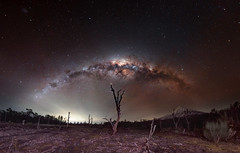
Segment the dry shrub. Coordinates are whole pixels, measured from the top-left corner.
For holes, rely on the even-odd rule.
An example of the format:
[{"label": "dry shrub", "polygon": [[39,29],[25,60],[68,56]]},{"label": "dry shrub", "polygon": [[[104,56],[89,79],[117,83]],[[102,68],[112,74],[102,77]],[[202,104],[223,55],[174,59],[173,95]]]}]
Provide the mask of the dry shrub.
[{"label": "dry shrub", "polygon": [[214,143],[218,143],[221,140],[226,140],[226,141],[232,138],[236,133],[236,131],[235,131],[231,128],[229,128],[228,123],[226,120],[216,120],[218,121],[213,122],[215,121],[210,121],[206,122],[204,131],[203,132],[204,137],[211,141],[216,142]]}]

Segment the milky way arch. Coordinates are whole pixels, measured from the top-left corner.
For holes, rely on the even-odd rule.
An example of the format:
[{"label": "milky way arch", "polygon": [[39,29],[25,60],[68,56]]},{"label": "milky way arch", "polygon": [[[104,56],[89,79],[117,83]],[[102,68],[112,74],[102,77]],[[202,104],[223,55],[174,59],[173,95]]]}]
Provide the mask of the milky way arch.
[{"label": "milky way arch", "polygon": [[48,83],[48,85],[35,95],[35,98],[40,98],[47,93],[52,90],[56,90],[65,86],[79,79],[84,79],[85,77],[95,79],[101,80],[105,80],[112,79],[117,80],[119,79],[128,81],[130,80],[142,83],[152,83],[167,86],[172,86],[176,89],[181,90],[186,90],[189,88],[188,84],[183,76],[166,67],[151,64],[138,60],[126,59],[122,58],[120,59],[110,60],[106,62],[96,62],[86,67],[82,67],[78,70],[73,71],[69,70],[65,70],[63,74],[59,78],[61,79],[56,79]]}]

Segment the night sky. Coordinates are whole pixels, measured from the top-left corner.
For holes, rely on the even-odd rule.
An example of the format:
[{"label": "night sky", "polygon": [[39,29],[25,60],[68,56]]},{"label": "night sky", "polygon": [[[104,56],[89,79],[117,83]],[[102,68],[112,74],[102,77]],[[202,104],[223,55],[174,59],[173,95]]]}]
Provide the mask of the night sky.
[{"label": "night sky", "polygon": [[18,1],[2,0],[0,4],[0,109],[10,108],[20,111],[30,108],[42,115],[49,114],[67,116],[67,112],[71,111],[71,121],[87,121],[88,114],[92,115],[95,122],[101,122],[103,117],[116,118],[115,106],[110,87],[111,83],[116,90],[121,89],[125,90],[122,102],[122,119],[131,120],[150,119],[154,117],[160,117],[178,106],[185,107],[196,110],[209,112],[213,108],[220,109],[240,100],[240,1],[200,1],[191,0],[177,1],[160,0],[156,1],[146,0],[135,1],[131,0],[106,1],[102,0],[82,1],[64,0]]}]

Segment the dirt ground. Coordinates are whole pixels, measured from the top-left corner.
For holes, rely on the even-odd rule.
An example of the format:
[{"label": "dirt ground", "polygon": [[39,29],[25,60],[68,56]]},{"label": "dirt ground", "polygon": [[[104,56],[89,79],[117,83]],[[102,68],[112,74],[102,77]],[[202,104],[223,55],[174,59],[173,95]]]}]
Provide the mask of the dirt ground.
[{"label": "dirt ground", "polygon": [[[148,131],[132,129],[119,129],[119,132],[113,137],[111,133],[111,129],[98,127],[84,126],[76,126],[68,128],[63,128],[42,126],[39,130],[34,126],[25,126],[14,124],[8,124],[0,124],[0,152],[33,153],[49,153],[53,152],[62,153],[90,153],[94,152],[105,153],[112,153],[116,152],[121,153],[125,153],[132,152],[137,153],[144,152],[146,147],[145,143],[148,135]],[[172,132],[164,132],[156,131],[150,141],[150,151],[158,153],[200,153],[204,152],[215,153],[225,153],[240,152],[240,145],[235,142],[221,142],[217,144],[210,142],[205,139],[194,136],[190,136],[186,134],[179,134]]]}]

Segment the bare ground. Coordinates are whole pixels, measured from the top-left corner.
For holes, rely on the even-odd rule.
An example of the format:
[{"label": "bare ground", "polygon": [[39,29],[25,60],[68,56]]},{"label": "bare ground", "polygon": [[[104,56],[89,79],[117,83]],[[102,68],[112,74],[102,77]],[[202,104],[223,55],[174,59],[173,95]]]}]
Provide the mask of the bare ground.
[{"label": "bare ground", "polygon": [[[76,126],[68,128],[60,128],[43,126],[38,131],[35,126],[25,126],[14,124],[0,124],[0,152],[11,152],[34,153],[42,152],[47,153],[55,152],[62,153],[79,153],[83,152],[85,153],[96,152],[111,153],[116,152],[123,153],[132,152],[137,153],[145,151],[145,146],[146,138],[148,135],[148,131],[132,129],[119,129],[119,132],[113,137],[109,128],[103,128],[87,126]],[[218,144],[210,142],[203,138],[194,136],[179,134],[172,132],[162,132],[156,131],[150,141],[150,149],[152,152],[179,153],[200,153],[204,152],[211,153],[227,153],[240,152],[240,145],[236,142],[222,142]]]}]

